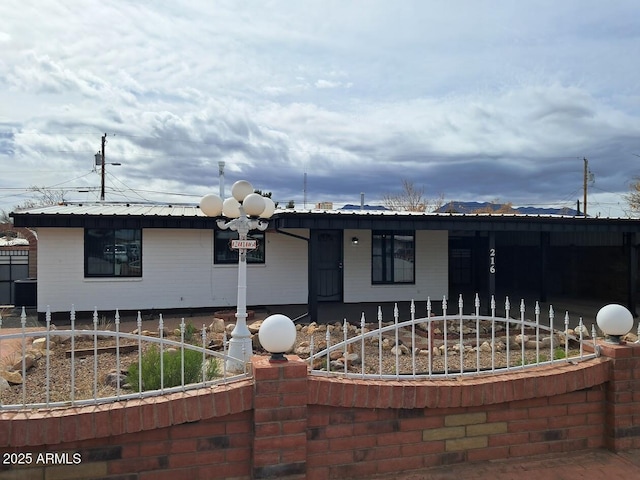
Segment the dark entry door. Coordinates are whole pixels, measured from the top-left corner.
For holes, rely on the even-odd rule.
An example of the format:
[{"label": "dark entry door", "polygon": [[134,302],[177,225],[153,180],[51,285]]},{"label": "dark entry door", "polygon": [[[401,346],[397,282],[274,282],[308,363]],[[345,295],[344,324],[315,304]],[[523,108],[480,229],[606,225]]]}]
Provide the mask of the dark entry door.
[{"label": "dark entry door", "polygon": [[318,232],[318,259],[316,275],[317,275],[317,300],[327,302],[342,301],[343,297],[343,244],[342,239],[343,235],[341,230],[322,230]]}]

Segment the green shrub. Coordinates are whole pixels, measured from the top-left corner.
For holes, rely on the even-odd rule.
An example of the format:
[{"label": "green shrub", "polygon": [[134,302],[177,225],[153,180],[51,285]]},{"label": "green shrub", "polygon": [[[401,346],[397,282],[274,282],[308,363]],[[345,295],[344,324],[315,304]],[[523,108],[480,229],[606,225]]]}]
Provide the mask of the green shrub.
[{"label": "green shrub", "polygon": [[553,357],[553,358],[557,360],[566,358],[566,353],[564,348],[563,347],[559,347],[555,349],[554,348]]},{"label": "green shrub", "polygon": [[[127,380],[132,389],[139,392],[145,390],[157,390],[161,388],[161,371],[160,350],[157,345],[152,345],[142,354],[141,363],[135,362],[128,368]],[[162,360],[162,371],[164,379],[163,388],[171,388],[182,384],[182,359],[181,350],[163,351]],[[184,349],[184,381],[185,385],[202,381],[202,353],[197,351]],[[217,376],[219,372],[218,361],[213,358],[205,359],[205,379],[209,380]],[[140,364],[142,369],[142,389],[139,384],[139,372]]]},{"label": "green shrub", "polygon": [[188,343],[192,343],[193,340],[196,335],[199,331],[191,322],[185,325],[184,336],[184,341]]}]

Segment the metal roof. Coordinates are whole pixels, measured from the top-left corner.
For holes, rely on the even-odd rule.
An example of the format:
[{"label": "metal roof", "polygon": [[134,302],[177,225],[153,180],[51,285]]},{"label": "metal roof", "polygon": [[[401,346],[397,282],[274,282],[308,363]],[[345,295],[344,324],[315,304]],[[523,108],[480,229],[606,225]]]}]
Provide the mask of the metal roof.
[{"label": "metal roof", "polygon": [[[579,217],[551,214],[488,214],[402,212],[386,210],[306,210],[278,209],[270,222],[272,228],[347,229],[450,230],[501,231],[560,231],[583,232],[640,232],[640,220],[627,218],[611,218]],[[33,227],[135,228],[215,228],[215,219],[206,216],[197,205],[189,204],[92,203],[67,203],[57,205],[34,208],[10,213],[16,226]]]},{"label": "metal roof", "polygon": [[62,204],[32,208],[20,211],[13,212],[13,215],[89,215],[116,216],[139,215],[144,216],[150,215],[157,216],[205,216],[200,210],[197,205],[177,204],[175,205],[127,203],[65,203]]}]

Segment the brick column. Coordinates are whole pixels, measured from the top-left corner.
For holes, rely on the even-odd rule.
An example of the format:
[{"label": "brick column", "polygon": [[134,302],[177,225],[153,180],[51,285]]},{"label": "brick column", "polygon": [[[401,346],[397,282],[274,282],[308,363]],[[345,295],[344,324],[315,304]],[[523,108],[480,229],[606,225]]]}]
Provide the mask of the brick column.
[{"label": "brick column", "polygon": [[253,478],[285,478],[290,479],[306,477],[307,441],[307,364],[294,355],[288,355],[289,362],[270,363],[268,357],[254,355],[252,362],[254,381],[254,430],[253,453]]},{"label": "brick column", "polygon": [[606,423],[605,434],[605,444],[611,451],[619,451],[640,448],[640,344],[633,343],[618,345],[600,343],[602,355],[611,359],[612,366],[610,380],[607,384],[605,418]]}]

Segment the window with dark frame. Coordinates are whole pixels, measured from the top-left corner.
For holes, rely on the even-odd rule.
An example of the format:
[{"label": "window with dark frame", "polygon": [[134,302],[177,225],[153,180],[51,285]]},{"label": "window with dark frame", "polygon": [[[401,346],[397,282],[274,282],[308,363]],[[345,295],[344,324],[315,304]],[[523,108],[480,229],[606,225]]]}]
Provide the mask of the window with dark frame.
[{"label": "window with dark frame", "polygon": [[84,229],[84,249],[85,277],[142,277],[142,231],[138,229]]},{"label": "window with dark frame", "polygon": [[415,232],[411,231],[372,231],[372,284],[411,284],[415,283]]},{"label": "window with dark frame", "polygon": [[[239,260],[239,251],[231,248],[231,241],[239,238],[238,232],[229,230],[214,230],[214,264],[237,264]],[[252,232],[246,238],[257,241],[257,249],[247,251],[247,264],[265,264],[265,234],[262,232]]]}]

